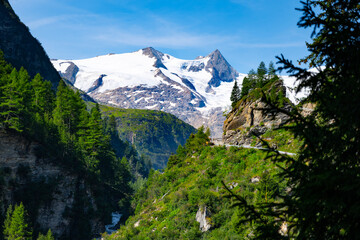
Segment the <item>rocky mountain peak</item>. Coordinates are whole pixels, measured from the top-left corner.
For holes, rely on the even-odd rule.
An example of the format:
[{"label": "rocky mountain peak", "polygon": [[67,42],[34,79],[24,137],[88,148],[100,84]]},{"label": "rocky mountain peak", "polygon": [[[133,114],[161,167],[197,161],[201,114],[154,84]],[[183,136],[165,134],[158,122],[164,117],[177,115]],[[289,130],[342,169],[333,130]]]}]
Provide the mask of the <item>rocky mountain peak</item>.
[{"label": "rocky mountain peak", "polygon": [[142,49],[143,53],[143,55],[149,56],[151,58],[155,58],[159,60],[160,60],[163,58],[164,54],[161,52],[157,50],[152,47],[149,47]]},{"label": "rocky mountain peak", "polygon": [[221,52],[217,49],[215,50],[207,56],[211,57],[209,58],[220,58],[224,59],[224,58]]},{"label": "rocky mountain peak", "polygon": [[161,52],[157,50],[152,47],[149,47],[142,49],[143,53],[143,55],[147,56],[151,58],[155,58],[156,60],[153,66],[157,68],[162,68],[167,69],[165,65],[164,65],[162,61],[163,59],[164,54]]},{"label": "rocky mountain peak", "polygon": [[208,82],[209,86],[216,87],[218,87],[222,81],[225,82],[231,82],[235,80],[238,75],[237,71],[229,64],[218,49],[217,49],[208,55],[209,59],[209,60],[206,66],[207,71],[211,72],[213,76],[213,78]]}]

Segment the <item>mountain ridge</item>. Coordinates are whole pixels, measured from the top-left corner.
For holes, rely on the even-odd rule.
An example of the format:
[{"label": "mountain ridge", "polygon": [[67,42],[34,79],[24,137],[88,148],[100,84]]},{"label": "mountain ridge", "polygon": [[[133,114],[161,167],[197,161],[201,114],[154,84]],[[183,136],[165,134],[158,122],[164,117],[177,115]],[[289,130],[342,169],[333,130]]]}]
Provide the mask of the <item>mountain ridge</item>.
[{"label": "mountain ridge", "polygon": [[[79,89],[89,94],[90,97],[103,104],[124,108],[159,110],[172,114],[189,124],[197,128],[203,125],[210,128],[212,137],[219,138],[223,135],[222,126],[225,119],[223,113],[231,107],[230,95],[235,81],[240,85],[247,74],[238,73],[229,63],[218,49],[205,56],[200,56],[192,60],[180,59],[157,50],[151,46],[134,52],[117,54],[112,53],[91,58],[78,60],[52,60],[54,67],[59,71],[60,75],[66,79]],[[308,95],[303,92],[296,92],[295,78],[287,76],[280,76],[283,80],[286,90],[286,95],[294,104],[298,103],[297,99]]]},{"label": "mountain ridge", "polygon": [[[197,128],[203,125],[210,128],[214,135],[221,136],[223,119],[222,112],[225,106],[230,105],[229,95],[232,88],[232,81],[241,80],[241,76],[226,60],[218,49],[203,57],[199,57],[193,60],[183,60],[161,52],[150,46],[131,53],[115,54],[109,54],[81,60],[51,60],[55,67],[63,77],[67,79],[76,87],[88,93],[91,97],[104,104],[108,104],[123,108],[129,108],[159,110],[173,114],[188,123]],[[210,122],[209,119],[216,119]]]}]

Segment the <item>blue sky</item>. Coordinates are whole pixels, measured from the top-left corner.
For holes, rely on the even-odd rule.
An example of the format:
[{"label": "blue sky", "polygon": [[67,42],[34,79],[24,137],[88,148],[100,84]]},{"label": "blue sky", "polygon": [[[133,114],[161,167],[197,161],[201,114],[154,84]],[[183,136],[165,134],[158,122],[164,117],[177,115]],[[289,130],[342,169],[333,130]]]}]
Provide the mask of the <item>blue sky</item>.
[{"label": "blue sky", "polygon": [[282,54],[295,61],[307,55],[305,41],[310,41],[310,30],[299,29],[296,24],[302,14],[294,9],[301,6],[299,0],[159,0],[34,0],[9,0],[15,11],[23,22],[29,27],[32,33],[42,44],[50,58],[67,59],[74,59],[87,58],[110,53],[122,53],[135,51],[142,48],[150,46],[176,57],[186,59],[193,59],[200,55],[206,55],[218,48],[231,65],[241,73],[246,73],[252,68],[257,68],[260,62],[276,61],[275,56]]}]

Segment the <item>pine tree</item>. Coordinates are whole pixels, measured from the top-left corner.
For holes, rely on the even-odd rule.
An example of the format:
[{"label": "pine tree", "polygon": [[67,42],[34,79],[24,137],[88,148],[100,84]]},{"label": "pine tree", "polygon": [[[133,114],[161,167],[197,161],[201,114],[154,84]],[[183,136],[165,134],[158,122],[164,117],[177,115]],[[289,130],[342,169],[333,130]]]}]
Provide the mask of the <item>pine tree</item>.
[{"label": "pine tree", "polygon": [[251,90],[256,88],[256,85],[257,79],[255,71],[252,69],[251,69],[248,74],[248,76],[243,79],[241,91],[240,95],[240,99],[247,95]]},{"label": "pine tree", "polygon": [[[246,204],[246,200],[236,197],[242,201],[241,205],[246,209],[245,213],[251,222],[259,224],[254,232],[257,239],[325,239],[329,240],[344,239],[358,239],[360,235],[360,215],[359,204],[360,194],[358,190],[360,183],[360,159],[359,155],[360,143],[360,66],[360,6],[358,0],[310,0],[301,2],[303,15],[297,25],[306,28],[313,27],[312,42],[307,44],[310,55],[299,62],[317,68],[316,72],[301,68],[295,65],[283,56],[278,58],[279,63],[283,65],[279,70],[286,70],[300,82],[297,90],[310,89],[310,94],[306,100],[289,112],[279,108],[277,104],[267,98],[269,105],[274,106],[272,110],[288,114],[294,124],[286,128],[293,131],[295,135],[302,138],[303,144],[296,158],[276,155],[275,161],[285,163],[286,167],[280,176],[288,181],[289,193],[276,195],[282,201],[258,207]],[[307,101],[317,104],[313,113],[304,117],[301,113],[301,105]],[[279,233],[280,224],[287,221],[289,228],[288,235],[282,237]]]},{"label": "pine tree", "polygon": [[11,220],[11,218],[13,211],[12,205],[8,205],[10,206],[7,209],[6,216],[4,221],[4,225],[3,228],[4,228],[3,232],[4,236],[9,236],[10,232]]},{"label": "pine tree", "polygon": [[259,67],[257,69],[257,78],[256,87],[261,88],[266,84],[267,76],[268,71],[267,70],[265,63],[262,61],[259,65]]},{"label": "pine tree", "polygon": [[261,61],[257,69],[257,74],[261,76],[263,76],[267,74],[267,69],[265,63],[262,61]]},{"label": "pine tree", "polygon": [[4,235],[6,239],[11,240],[31,240],[32,238],[32,231],[27,222],[27,213],[22,203],[19,204],[21,205],[16,205],[13,211],[11,211],[11,206],[9,206],[7,213],[7,218],[5,219],[4,230]]},{"label": "pine tree", "polygon": [[55,239],[52,234],[51,230],[49,229],[46,235],[44,235],[40,233],[37,239],[38,240],[55,240]]},{"label": "pine tree", "polygon": [[271,61],[270,61],[268,69],[268,75],[271,77],[275,76],[276,72],[276,70],[273,62]]},{"label": "pine tree", "polygon": [[236,104],[240,99],[240,90],[237,84],[237,82],[235,79],[230,99],[232,103],[232,107],[234,108]]},{"label": "pine tree", "polygon": [[46,114],[46,115],[50,115],[52,112],[54,108],[54,102],[55,100],[53,91],[51,89],[51,82],[47,81],[44,81],[40,74],[37,74],[31,82],[32,87],[34,92],[34,95],[32,99],[32,108],[34,112],[38,113],[43,116]]},{"label": "pine tree", "polygon": [[53,113],[54,121],[58,126],[62,128],[71,135],[76,134],[79,129],[81,121],[81,117],[86,110],[86,106],[80,96],[80,92],[75,92],[68,88],[63,81],[60,81],[57,91],[56,98],[56,106]]},{"label": "pine tree", "polygon": [[21,89],[19,87],[19,81],[18,83],[19,76],[17,71],[14,68],[9,76],[7,74],[3,80],[3,84],[0,88],[0,92],[2,93],[0,100],[0,122],[2,126],[6,129],[13,129],[21,133],[24,129],[24,114],[25,110],[24,98],[22,95]]},{"label": "pine tree", "polygon": [[[106,161],[106,149],[106,144],[101,123],[101,115],[98,103],[91,110],[86,129],[87,129],[84,141],[84,145],[86,153],[86,167],[90,170],[94,172],[98,172],[100,162],[100,158],[105,158],[104,160]],[[111,164],[107,164],[108,167]]]},{"label": "pine tree", "polygon": [[86,126],[89,113],[87,112],[85,104],[81,98],[79,93],[74,91],[67,87],[63,81],[61,81],[58,87],[56,96],[55,107],[53,111],[53,115],[54,123],[57,126],[60,137],[60,142],[64,145],[65,149],[64,154],[75,153],[79,145],[77,143],[78,137],[85,134],[87,128]]}]

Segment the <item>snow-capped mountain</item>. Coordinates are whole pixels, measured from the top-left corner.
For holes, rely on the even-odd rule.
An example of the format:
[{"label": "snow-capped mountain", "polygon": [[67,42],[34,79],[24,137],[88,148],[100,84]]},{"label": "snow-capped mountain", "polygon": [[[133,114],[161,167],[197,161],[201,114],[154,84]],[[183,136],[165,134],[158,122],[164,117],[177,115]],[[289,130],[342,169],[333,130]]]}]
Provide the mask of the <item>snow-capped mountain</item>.
[{"label": "snow-capped mountain", "polygon": [[231,92],[235,79],[241,84],[245,74],[240,74],[228,63],[218,49],[207,56],[199,57],[194,60],[182,60],[160,52],[150,47],[132,53],[118,54],[110,54],[82,60],[51,60],[54,66],[64,78],[68,80],[76,87],[86,92],[97,101],[123,108],[130,108],[159,110],[171,113],[195,127],[203,125],[210,127],[213,136],[219,138],[222,134],[222,126],[225,119],[222,112],[231,105],[230,98]]},{"label": "snow-capped mountain", "polygon": [[161,110],[173,114],[196,127],[203,125],[210,127],[214,136],[221,134],[224,118],[221,113],[225,107],[230,106],[230,95],[234,80],[237,79],[241,81],[244,76],[236,72],[217,49],[206,57],[199,57],[194,60],[182,60],[160,52],[152,48],[146,48],[132,53],[118,54],[110,54],[93,58],[80,60],[52,60],[53,64],[63,77],[67,79],[76,87],[86,92],[92,97],[100,102],[114,105],[124,108],[131,108]]}]

